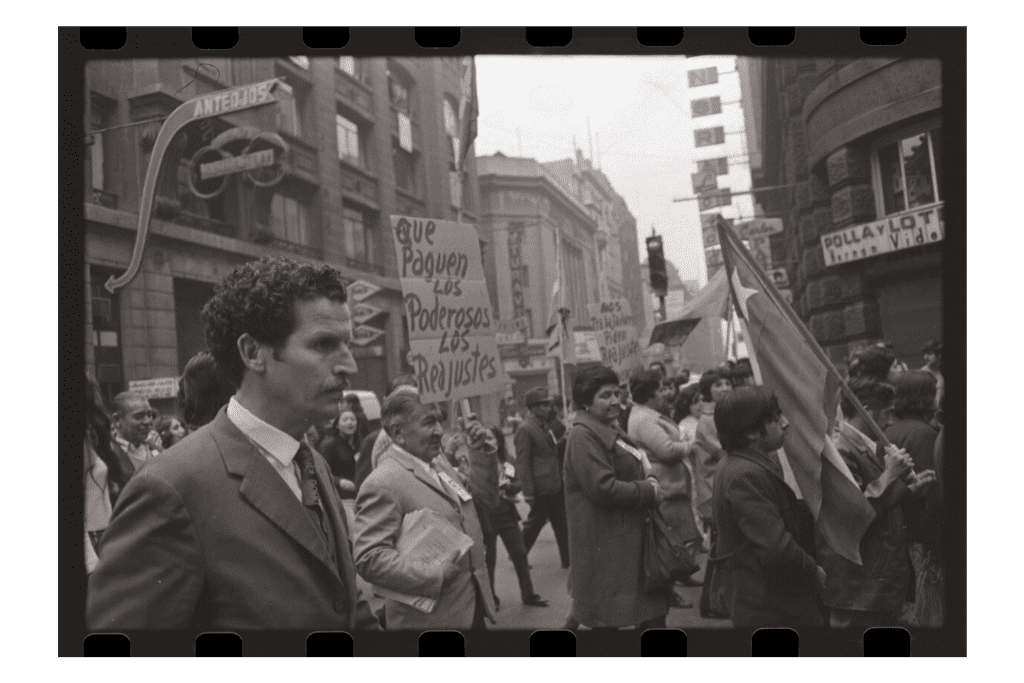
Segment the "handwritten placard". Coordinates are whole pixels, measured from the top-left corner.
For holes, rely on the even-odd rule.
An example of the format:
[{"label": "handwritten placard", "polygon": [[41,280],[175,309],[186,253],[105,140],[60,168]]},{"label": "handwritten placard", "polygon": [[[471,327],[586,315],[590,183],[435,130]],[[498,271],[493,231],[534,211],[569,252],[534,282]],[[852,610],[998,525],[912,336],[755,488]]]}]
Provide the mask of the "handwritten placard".
[{"label": "handwritten placard", "polygon": [[476,232],[474,226],[445,221],[414,217],[392,216],[391,221],[410,339],[410,362],[416,375],[422,399],[427,402],[457,399],[503,391],[505,380],[496,338],[496,323],[490,304]]},{"label": "handwritten placard", "polygon": [[619,299],[595,304],[588,304],[588,309],[603,363],[618,373],[641,352],[636,323],[628,300]]}]

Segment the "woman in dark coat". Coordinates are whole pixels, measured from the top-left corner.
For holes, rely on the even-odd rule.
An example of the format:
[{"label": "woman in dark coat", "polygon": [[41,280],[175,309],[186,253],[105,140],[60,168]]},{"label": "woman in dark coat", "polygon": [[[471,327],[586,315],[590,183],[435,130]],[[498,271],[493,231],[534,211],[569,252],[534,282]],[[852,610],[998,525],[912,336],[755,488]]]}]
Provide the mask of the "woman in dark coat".
[{"label": "woman in dark coat", "polygon": [[573,400],[578,410],[567,438],[564,472],[571,566],[570,575],[574,620],[591,628],[614,628],[634,626],[640,629],[664,627],[669,603],[668,589],[648,594],[643,591],[642,559],[646,511],[661,502],[671,485],[660,486],[652,475],[645,452],[623,434],[617,423],[620,409],[618,376],[607,367],[599,366],[580,370],[573,385]]},{"label": "woman in dark coat", "polygon": [[355,492],[354,480],[355,476],[356,457],[360,444],[356,437],[357,427],[357,416],[348,404],[343,403],[341,412],[330,428],[320,441],[317,449],[326,460],[336,481],[339,493],[342,498],[354,498]]}]

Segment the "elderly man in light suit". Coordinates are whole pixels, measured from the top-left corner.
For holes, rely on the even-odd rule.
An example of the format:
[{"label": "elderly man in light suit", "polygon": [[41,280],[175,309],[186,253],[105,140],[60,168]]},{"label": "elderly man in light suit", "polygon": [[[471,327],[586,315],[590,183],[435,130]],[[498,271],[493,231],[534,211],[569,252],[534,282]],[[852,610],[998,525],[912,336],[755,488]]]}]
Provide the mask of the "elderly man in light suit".
[{"label": "elderly man in light suit", "polygon": [[[483,535],[471,494],[462,485],[457,472],[440,453],[443,430],[439,410],[432,404],[422,404],[417,395],[401,392],[388,397],[382,409],[382,424],[392,441],[377,467],[363,482],[356,501],[354,556],[358,575],[375,586],[408,595],[428,597],[437,600],[434,609],[428,614],[394,599],[385,600],[385,621],[388,630],[460,629],[485,628],[485,618],[495,624],[494,603],[487,572]],[[399,554],[396,548],[405,515],[421,509],[434,510],[473,541],[472,549],[460,558],[454,553],[438,563],[425,563]],[[482,448],[487,430],[474,420],[465,427],[472,448]]]},{"label": "elderly man in light suit", "polygon": [[301,264],[287,259],[269,258],[241,265],[226,277],[204,309],[207,342],[219,368],[238,390],[213,420],[140,469],[121,493],[98,549],[99,564],[89,578],[87,621],[93,630],[188,629],[197,632],[272,629],[332,630],[375,629],[380,625],[358,593],[346,517],[325,460],[310,448],[303,435],[311,425],[335,414],[349,375],[357,370],[349,349],[351,322],[340,274],[328,265]]}]

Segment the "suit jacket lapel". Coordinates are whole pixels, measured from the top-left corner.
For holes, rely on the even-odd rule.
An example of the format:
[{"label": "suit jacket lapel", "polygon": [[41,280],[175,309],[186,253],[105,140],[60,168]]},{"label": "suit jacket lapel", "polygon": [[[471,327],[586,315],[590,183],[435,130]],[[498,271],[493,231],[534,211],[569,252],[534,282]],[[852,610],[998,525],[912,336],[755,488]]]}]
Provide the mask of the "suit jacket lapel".
[{"label": "suit jacket lapel", "polygon": [[346,514],[340,499],[336,494],[333,476],[322,459],[315,458],[318,484],[321,492],[321,500],[328,518],[333,526],[337,558],[338,572],[347,589],[349,597],[349,603],[352,607],[349,612],[350,627],[354,626],[357,600],[357,592],[353,558]]},{"label": "suit jacket lapel", "polygon": [[239,493],[254,507],[329,568],[334,567],[317,531],[292,491],[268,462],[262,453],[230,420],[223,408],[214,421],[212,435],[218,446],[228,472],[241,478]]},{"label": "suit jacket lapel", "polygon": [[417,479],[458,507],[460,500],[442,484],[439,485],[433,478],[428,475],[418,463],[411,460],[414,456],[402,452],[393,447],[390,447],[383,457],[391,457],[394,461],[412,472]]}]

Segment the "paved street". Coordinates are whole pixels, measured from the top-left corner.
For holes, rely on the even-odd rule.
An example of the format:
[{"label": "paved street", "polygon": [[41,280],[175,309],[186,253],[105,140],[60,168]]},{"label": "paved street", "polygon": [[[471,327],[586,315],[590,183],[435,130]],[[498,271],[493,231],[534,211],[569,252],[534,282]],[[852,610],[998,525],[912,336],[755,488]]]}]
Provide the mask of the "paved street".
[{"label": "paved street", "polygon": [[[549,602],[549,606],[544,608],[524,606],[521,601],[518,583],[513,566],[500,538],[498,544],[495,584],[496,593],[502,604],[498,613],[498,629],[535,629],[562,628],[571,607],[571,600],[565,587],[569,570],[561,568],[557,547],[551,527],[547,525],[542,531],[530,553],[531,574],[536,592]],[[668,627],[689,628],[730,628],[732,623],[727,620],[701,619],[698,608],[701,587],[687,587],[682,592],[696,607],[687,609],[670,609],[667,621]],[[382,604],[381,599],[373,597],[368,585],[360,579],[359,586],[364,595],[371,596],[371,604],[376,611]],[[529,509],[525,502],[518,505],[521,517],[525,519]],[[350,522],[354,507],[352,501],[345,501],[350,514]],[[703,566],[707,556],[702,554],[699,559]],[[699,580],[704,576],[702,572],[695,576]]]}]

